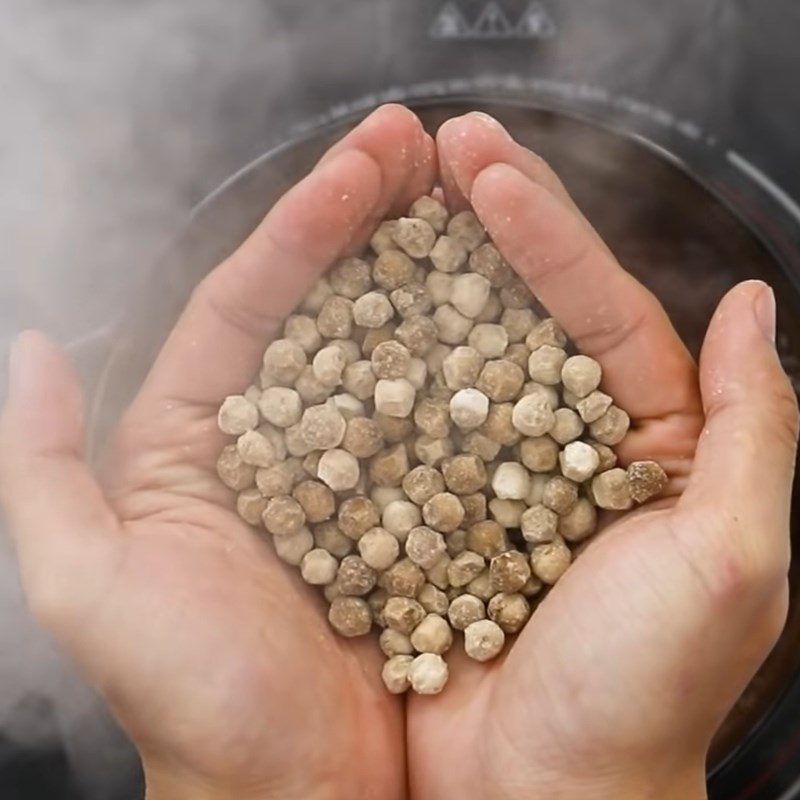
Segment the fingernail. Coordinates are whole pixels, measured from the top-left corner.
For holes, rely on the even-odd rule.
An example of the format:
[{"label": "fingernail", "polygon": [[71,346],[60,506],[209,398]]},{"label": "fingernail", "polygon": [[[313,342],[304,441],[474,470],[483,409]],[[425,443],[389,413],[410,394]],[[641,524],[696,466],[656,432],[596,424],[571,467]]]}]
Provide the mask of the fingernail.
[{"label": "fingernail", "polygon": [[486,113],[481,111],[471,112],[471,116],[481,121],[488,126],[493,128],[503,133],[506,137],[510,138],[510,135],[506,129],[497,119]]},{"label": "fingernail", "polygon": [[762,283],[761,289],[756,296],[754,302],[754,314],[757,322],[765,337],[774,343],[776,336],[776,301],[773,289],[765,283]]}]

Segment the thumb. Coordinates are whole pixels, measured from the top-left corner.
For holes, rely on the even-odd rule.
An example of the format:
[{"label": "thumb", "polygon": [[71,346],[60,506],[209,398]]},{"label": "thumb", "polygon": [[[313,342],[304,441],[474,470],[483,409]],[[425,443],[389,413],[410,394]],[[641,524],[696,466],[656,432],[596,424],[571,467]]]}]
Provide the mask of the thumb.
[{"label": "thumb", "polygon": [[710,325],[700,359],[700,380],[707,423],[698,445],[692,477],[680,504],[687,509],[712,508],[725,519],[731,540],[725,543],[742,557],[738,562],[749,564],[754,570],[784,571],[788,560],[789,520],[798,428],[797,400],[792,386],[781,365],[775,346],[775,297],[770,287],[759,281],[747,281],[732,289],[721,302]]},{"label": "thumb", "polygon": [[61,350],[41,333],[33,331],[21,334],[12,348],[9,365],[9,395],[0,423],[0,497],[18,555],[23,584],[34,613],[46,623],[56,623],[87,586],[83,576],[94,569],[97,557],[107,554],[109,541],[119,529],[119,524],[81,455],[83,435],[83,400],[75,373]]}]

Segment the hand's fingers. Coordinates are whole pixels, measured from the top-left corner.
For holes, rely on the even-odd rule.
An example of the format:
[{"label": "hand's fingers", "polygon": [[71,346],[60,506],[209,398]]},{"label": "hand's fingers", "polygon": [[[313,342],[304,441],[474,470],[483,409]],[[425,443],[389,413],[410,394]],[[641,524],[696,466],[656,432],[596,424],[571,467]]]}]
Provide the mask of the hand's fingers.
[{"label": "hand's fingers", "polygon": [[34,609],[47,618],[64,610],[75,597],[78,587],[70,585],[84,569],[91,569],[95,558],[105,558],[119,528],[118,522],[102,494],[94,477],[82,459],[83,402],[75,374],[62,352],[41,333],[30,332],[21,335],[13,348],[10,367],[9,397],[0,422],[0,497],[19,557],[23,581]]},{"label": "hand's fingers", "polygon": [[226,394],[241,391],[257,371],[259,360],[270,337],[322,272],[394,206],[408,186],[418,193],[429,191],[435,169],[430,142],[425,139],[418,119],[409,111],[395,107],[381,109],[339,143],[336,152],[282,198],[236,252],[202,281],[163,349],[139,397],[137,407],[144,413],[162,413],[164,402],[216,405]]},{"label": "hand's fingers", "polygon": [[577,206],[559,178],[543,158],[516,142],[499,122],[483,112],[472,112],[449,120],[438,129],[437,138],[441,179],[448,205],[454,212],[470,208],[471,187],[478,174],[493,163],[505,163],[513,167],[534,182],[540,185],[566,205],[585,225],[604,249],[605,245]]},{"label": "hand's fingers", "polygon": [[639,420],[691,413],[699,408],[694,363],[655,297],[626,272],[572,211],[549,191],[508,164],[496,163],[484,169],[472,182],[470,196],[473,207],[498,247],[550,313],[557,318],[581,352],[599,359],[604,371],[604,386],[621,406]]},{"label": "hand's fingers", "polygon": [[778,561],[779,569],[787,564],[789,519],[798,425],[796,396],[779,360],[774,344],[774,297],[770,288],[758,281],[749,281],[736,287],[723,299],[710,325],[700,361],[701,386],[707,421],[698,445],[693,472],[689,486],[678,507],[689,511],[699,508],[713,510],[729,521],[731,536],[740,536],[740,543],[748,559],[755,564],[761,556]]}]

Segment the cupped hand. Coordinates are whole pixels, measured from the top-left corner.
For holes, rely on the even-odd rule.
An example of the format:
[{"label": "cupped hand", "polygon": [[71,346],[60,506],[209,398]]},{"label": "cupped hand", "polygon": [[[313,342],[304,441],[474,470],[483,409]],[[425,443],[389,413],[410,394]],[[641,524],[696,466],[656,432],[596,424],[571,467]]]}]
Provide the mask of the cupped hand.
[{"label": "cupped hand", "polygon": [[411,791],[420,800],[459,797],[511,799],[672,798],[684,800],[704,796],[704,758],[712,735],[774,643],[786,619],[789,510],[797,431],[796,399],[774,349],[774,299],[768,287],[755,281],[741,284],[725,296],[711,322],[697,369],[656,299],[621,268],[542,160],[513,141],[497,122],[479,113],[445,123],[437,137],[442,180],[450,208],[473,207],[498,247],[580,349],[602,363],[606,390],[632,415],[632,431],[618,451],[623,463],[652,458],[663,464],[671,479],[665,498],[615,520],[587,548],[541,604],[503,658],[483,666],[451,651],[451,680],[440,698],[411,697],[408,714]]},{"label": "cupped hand", "polygon": [[347,641],[333,634],[316,594],[275,557],[270,544],[235,515],[232,496],[215,475],[215,461],[225,441],[216,429],[216,411],[223,396],[242,391],[257,371],[265,345],[314,281],[340,254],[359,247],[384,216],[402,213],[415,198],[430,191],[436,175],[435,145],[414,115],[401,107],[382,107],[328,152],[312,173],[285,196],[244,244],[199,285],[115,436],[103,467],[94,473],[81,457],[83,403],[74,373],[59,350],[38,333],[23,334],[12,353],[9,399],[0,426],[0,490],[18,552],[24,587],[35,614],[52,631],[106,700],[142,753],[150,798],[374,798],[399,798],[406,794],[403,703],[385,693],[380,680],[380,654],[374,641]]}]

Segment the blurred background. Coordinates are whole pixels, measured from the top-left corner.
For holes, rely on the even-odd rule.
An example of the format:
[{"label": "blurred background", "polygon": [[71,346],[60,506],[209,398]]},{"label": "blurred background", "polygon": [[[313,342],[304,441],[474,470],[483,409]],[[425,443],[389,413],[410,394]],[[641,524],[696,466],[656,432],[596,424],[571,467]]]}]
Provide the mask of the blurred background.
[{"label": "blurred background", "polygon": [[[140,315],[156,308],[157,287],[172,286],[169,308],[157,308],[164,325],[195,279],[247,230],[281,184],[303,172],[324,142],[382,101],[421,103],[432,128],[445,116],[492,100],[517,134],[554,161],[619,255],[655,287],[690,341],[706,323],[706,311],[738,273],[734,263],[777,284],[784,313],[781,347],[786,367],[798,377],[797,288],[800,282],[800,99],[795,83],[800,61],[800,5],[794,0],[592,0],[325,0],[3,0],[0,6],[0,93],[4,109],[0,141],[0,243],[0,355],[20,328],[42,327],[67,346],[79,365],[102,422],[118,410],[101,384],[134,296]],[[4,537],[0,541],[0,796],[3,800],[130,799],[141,796],[136,756],[98,702],[24,610],[10,548]],[[798,638],[790,627],[770,690],[743,711],[744,722],[715,766],[711,793],[718,798],[789,800],[800,795],[800,695],[795,679]],[[270,151],[264,159],[191,217],[192,209],[231,175]],[[224,220],[203,240],[189,235],[208,219]],[[692,227],[688,209],[709,222],[702,231]],[[696,304],[689,299],[692,286],[704,289]]]}]

